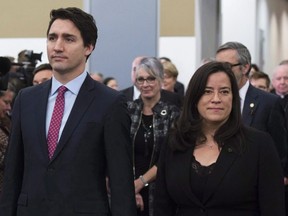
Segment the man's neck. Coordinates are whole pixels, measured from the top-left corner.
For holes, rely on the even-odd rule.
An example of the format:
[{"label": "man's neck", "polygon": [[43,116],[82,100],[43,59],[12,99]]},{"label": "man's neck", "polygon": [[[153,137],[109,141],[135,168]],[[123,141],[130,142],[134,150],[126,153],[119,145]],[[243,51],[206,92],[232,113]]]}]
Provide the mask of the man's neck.
[{"label": "man's neck", "polygon": [[238,86],[239,90],[244,86],[246,86],[244,85],[248,82],[248,78],[245,76],[239,81]]},{"label": "man's neck", "polygon": [[288,93],[284,94],[285,93],[280,93],[275,90],[276,95],[281,96],[279,97],[284,98]]}]

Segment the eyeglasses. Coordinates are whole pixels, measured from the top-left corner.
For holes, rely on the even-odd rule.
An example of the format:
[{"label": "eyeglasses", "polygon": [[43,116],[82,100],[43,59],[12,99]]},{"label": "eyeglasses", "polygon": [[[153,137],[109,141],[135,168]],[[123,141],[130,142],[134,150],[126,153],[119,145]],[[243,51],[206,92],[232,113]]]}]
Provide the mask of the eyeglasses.
[{"label": "eyeglasses", "polygon": [[229,63],[229,66],[232,68],[236,66],[239,66],[243,64],[239,63],[233,64]]},{"label": "eyeglasses", "polygon": [[137,84],[142,85],[143,85],[146,80],[147,85],[148,84],[154,84],[155,83],[156,77],[150,76],[146,78],[146,79],[142,77],[140,77],[136,78],[136,80]]}]

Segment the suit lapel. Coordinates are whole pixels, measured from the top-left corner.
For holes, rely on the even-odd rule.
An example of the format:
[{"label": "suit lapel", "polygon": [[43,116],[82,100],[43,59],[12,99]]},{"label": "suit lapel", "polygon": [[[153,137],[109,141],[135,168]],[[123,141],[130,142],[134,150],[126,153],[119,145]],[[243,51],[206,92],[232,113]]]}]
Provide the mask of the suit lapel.
[{"label": "suit lapel", "polygon": [[172,167],[171,170],[177,170],[175,174],[177,177],[178,175],[177,179],[181,180],[179,185],[181,185],[182,191],[184,195],[194,203],[196,203],[200,206],[203,206],[201,202],[195,195],[192,191],[191,184],[191,166],[192,162],[193,148],[192,148],[182,153],[178,153],[180,154],[176,156],[176,162],[171,163],[171,166],[175,166],[174,168]]},{"label": "suit lapel", "polygon": [[43,155],[43,159],[44,157],[47,161],[49,160],[48,155],[48,149],[46,135],[46,116],[48,99],[51,86],[51,80],[49,81],[47,81],[39,91],[39,97],[38,95],[37,100],[39,103],[38,102],[37,107],[35,110],[36,122],[37,126],[37,130],[39,130],[38,134],[40,134],[40,142],[41,148]]},{"label": "suit lapel", "polygon": [[[204,205],[209,199],[217,190],[218,186],[222,181],[226,174],[229,170],[233,164],[238,155],[228,142],[222,149],[218,158],[215,166],[213,171],[209,177],[207,183],[204,193],[203,200]],[[234,140],[234,142],[238,142],[236,141]]]},{"label": "suit lapel", "polygon": [[254,91],[254,87],[250,85],[247,91],[244,103],[244,105],[243,109],[242,114],[243,123],[248,126],[251,125],[253,118],[254,115],[257,109],[259,104],[258,97],[259,97],[256,91]]},{"label": "suit lapel", "polygon": [[128,100],[129,100],[133,101],[134,91],[134,86],[133,86],[129,88],[128,95]]},{"label": "suit lapel", "polygon": [[91,103],[94,99],[95,98],[90,95],[94,93],[93,92],[95,82],[88,76],[87,76],[82,86],[81,87],[74,104],[63,131],[56,149],[52,158],[51,157],[51,161],[53,161],[61,151],[67,142],[69,138],[72,134],[74,130],[77,126],[79,122],[85,114],[85,112]]}]

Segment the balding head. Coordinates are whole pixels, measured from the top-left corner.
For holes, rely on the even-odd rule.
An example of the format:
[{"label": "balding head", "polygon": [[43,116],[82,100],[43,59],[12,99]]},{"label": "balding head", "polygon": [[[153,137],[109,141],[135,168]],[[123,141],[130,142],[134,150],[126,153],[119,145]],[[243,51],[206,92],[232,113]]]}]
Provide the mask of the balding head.
[{"label": "balding head", "polygon": [[136,78],[136,74],[135,74],[137,66],[139,65],[142,59],[146,57],[147,56],[139,56],[135,58],[132,63],[131,74],[131,80],[134,85],[135,85]]},{"label": "balding head", "polygon": [[284,95],[288,94],[288,64],[281,64],[283,65],[279,65],[274,69],[272,77],[272,83],[273,87],[275,90],[276,94],[280,95]]}]

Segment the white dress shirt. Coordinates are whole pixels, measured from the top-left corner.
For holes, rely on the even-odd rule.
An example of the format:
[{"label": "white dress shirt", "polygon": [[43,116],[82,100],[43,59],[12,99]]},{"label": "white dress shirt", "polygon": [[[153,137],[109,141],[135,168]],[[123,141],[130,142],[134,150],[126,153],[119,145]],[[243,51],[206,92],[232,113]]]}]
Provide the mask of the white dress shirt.
[{"label": "white dress shirt", "polygon": [[[79,76],[65,84],[64,86],[68,89],[65,94],[65,104],[63,116],[59,133],[58,142],[60,138],[64,127],[66,123],[71,111],[77,96],[82,85],[85,79],[88,74],[87,72],[82,72]],[[54,107],[56,101],[57,93],[58,88],[63,85],[57,80],[56,80],[54,76],[52,78],[52,84],[51,89],[48,100],[46,118],[46,138],[48,133],[50,122],[51,120]]]},{"label": "white dress shirt", "polygon": [[242,87],[239,91],[239,93],[241,101],[241,113],[242,113],[244,105],[245,98],[249,87],[249,82],[248,79],[243,87],[242,85]]}]

